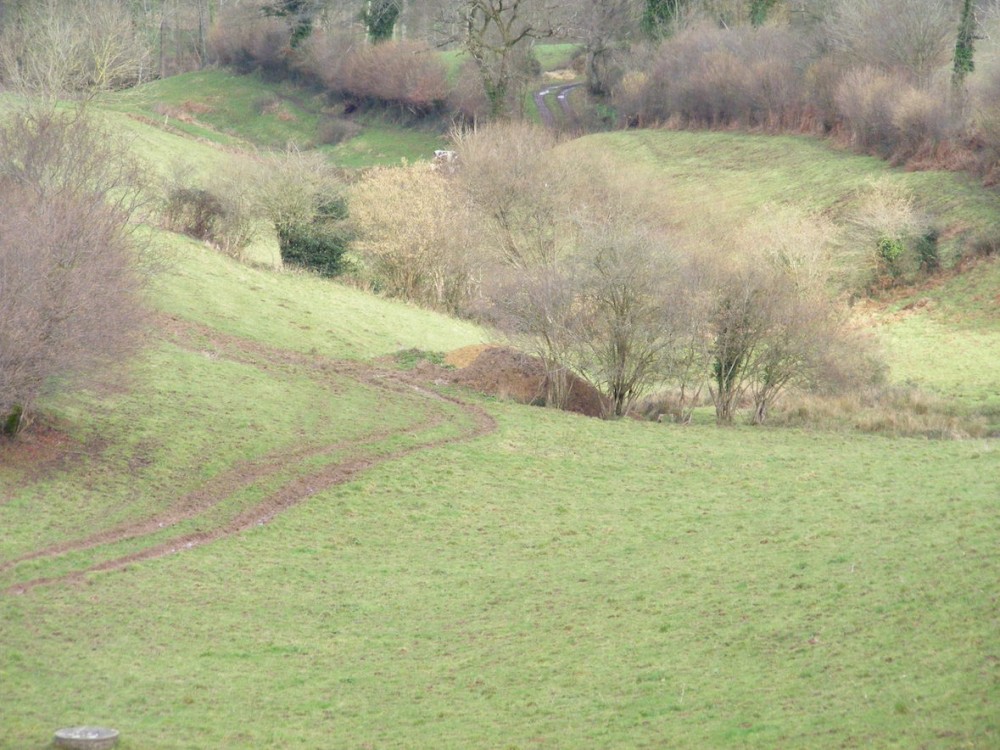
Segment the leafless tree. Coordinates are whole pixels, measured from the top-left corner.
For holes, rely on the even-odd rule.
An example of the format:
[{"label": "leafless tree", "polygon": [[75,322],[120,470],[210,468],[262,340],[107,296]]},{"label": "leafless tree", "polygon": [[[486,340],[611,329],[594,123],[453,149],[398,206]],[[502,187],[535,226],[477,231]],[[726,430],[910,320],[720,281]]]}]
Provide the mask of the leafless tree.
[{"label": "leafless tree", "polygon": [[413,166],[377,169],[368,174],[351,188],[349,195],[351,223],[357,234],[356,248],[369,265],[380,286],[387,294],[455,313],[464,312],[473,293],[477,276],[477,226],[473,223],[467,203],[449,185],[446,177],[428,163]]},{"label": "leafless tree", "polygon": [[[864,377],[862,372],[852,373],[836,364],[839,358],[845,362],[860,360],[838,356],[846,350],[862,348],[830,289],[831,268],[828,252],[831,236],[824,231],[822,219],[811,228],[809,218],[796,219],[794,224],[785,216],[767,231],[753,227],[731,236],[732,252],[699,255],[694,262],[705,266],[702,278],[710,301],[707,330],[711,357],[710,390],[720,425],[731,422],[745,401],[753,404],[750,421],[761,425],[777,397],[790,386],[812,388]],[[786,231],[798,225],[799,231]]]},{"label": "leafless tree", "polygon": [[460,167],[455,178],[456,184],[482,219],[487,236],[487,248],[504,264],[526,268],[548,263],[565,248],[568,233],[559,231],[560,224],[568,223],[562,204],[562,187],[567,177],[566,165],[558,165],[554,159],[555,136],[549,130],[526,123],[502,122],[455,135],[455,147]]},{"label": "leafless tree", "polygon": [[954,37],[959,21],[959,9],[953,0],[839,0],[826,20],[825,29],[828,41],[849,63],[858,67],[869,65],[885,70],[905,73],[921,83],[928,82],[933,72],[950,61],[954,50]]},{"label": "leafless tree", "polygon": [[96,0],[86,3],[77,3],[70,0],[40,0],[26,6],[13,21],[5,25],[0,43],[0,75],[6,85],[32,93],[57,97],[124,87],[136,83],[148,65],[150,50],[146,40],[128,9],[118,0]]},{"label": "leafless tree", "polygon": [[143,319],[140,299],[143,277],[139,270],[128,223],[139,206],[140,173],[121,141],[81,117],[37,111],[13,113],[0,126],[0,192],[4,197],[4,209],[0,213],[0,423],[8,434],[15,433],[46,389],[61,388],[121,361],[137,345],[136,335]]},{"label": "leafless tree", "polygon": [[585,55],[585,72],[589,91],[596,95],[607,95],[613,82],[614,59],[637,29],[641,12],[637,0],[582,0],[567,23],[568,36],[581,40]]},{"label": "leafless tree", "polygon": [[456,44],[468,53],[478,70],[490,107],[490,116],[494,118],[506,118],[517,101],[527,76],[531,40],[554,36],[558,31],[551,22],[551,16],[545,0],[452,0],[443,11],[437,22],[438,34],[445,43]]},{"label": "leafless tree", "polygon": [[613,220],[599,223],[587,222],[581,228],[572,277],[572,282],[577,299],[573,328],[576,367],[608,396],[609,416],[623,416],[629,413],[637,398],[667,377],[680,338],[671,306],[671,282],[675,277],[670,266],[671,250],[662,239],[643,227],[629,221]]}]

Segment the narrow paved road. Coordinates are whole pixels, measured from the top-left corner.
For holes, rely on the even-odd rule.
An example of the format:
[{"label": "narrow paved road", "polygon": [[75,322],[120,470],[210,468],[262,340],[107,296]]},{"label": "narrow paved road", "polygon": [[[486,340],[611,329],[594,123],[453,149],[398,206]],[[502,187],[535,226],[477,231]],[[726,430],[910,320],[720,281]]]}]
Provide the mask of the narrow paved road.
[{"label": "narrow paved road", "polygon": [[556,119],[546,100],[547,96],[554,93],[563,113],[563,123],[570,124],[576,121],[575,114],[568,100],[569,92],[582,85],[581,82],[549,86],[535,93],[534,98],[542,122],[548,127],[556,128]]}]

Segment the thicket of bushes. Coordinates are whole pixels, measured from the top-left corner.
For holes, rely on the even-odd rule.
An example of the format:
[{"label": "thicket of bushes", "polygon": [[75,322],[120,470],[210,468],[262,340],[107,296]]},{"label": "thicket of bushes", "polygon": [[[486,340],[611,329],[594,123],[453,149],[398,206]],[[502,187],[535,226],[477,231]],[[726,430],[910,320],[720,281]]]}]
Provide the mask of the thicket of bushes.
[{"label": "thicket of bushes", "polygon": [[[809,26],[778,23],[757,28],[748,25],[726,28],[695,22],[653,46],[639,47],[615,88],[614,101],[624,121],[634,124],[685,127],[733,127],[826,134],[841,138],[858,150],[900,163],[970,169],[993,183],[1000,179],[1000,64],[992,34],[977,36],[979,47],[972,70],[954,71],[954,55],[958,25],[958,8],[933,0],[867,2],[861,0],[836,4],[826,18]],[[983,23],[1000,31],[1000,16],[990,21],[986,14]]]},{"label": "thicket of bushes", "polygon": [[[606,395],[610,416],[630,413],[641,395],[656,387],[671,387],[692,397],[707,391],[723,424],[745,412],[752,422],[765,422],[776,398],[789,388],[838,390],[873,380],[879,370],[861,335],[851,327],[834,290],[856,282],[873,283],[896,272],[910,272],[902,257],[880,258],[878,241],[884,236],[913,258],[912,237],[922,225],[908,196],[875,184],[863,201],[855,230],[867,253],[856,259],[857,272],[836,278],[829,251],[837,236],[829,221],[778,210],[712,242],[671,229],[657,212],[643,209],[637,185],[617,167],[596,160],[571,165],[558,159],[553,134],[538,127],[510,123],[485,127],[457,138],[458,169],[441,171],[425,164],[372,171],[349,190],[350,218],[359,238],[355,248],[379,289],[388,294],[474,318],[503,330],[536,354],[546,367],[546,403],[559,406],[567,398],[572,375],[587,378]],[[690,399],[678,411],[690,413]]]},{"label": "thicket of bushes", "polygon": [[210,52],[216,61],[244,72],[260,70],[267,74],[298,76],[318,84],[331,93],[347,99],[355,106],[377,105],[391,107],[417,115],[424,115],[444,108],[449,92],[445,67],[427,43],[415,41],[386,41],[376,45],[361,43],[352,34],[326,29],[316,29],[294,49],[290,45],[290,30],[285,19],[264,16],[252,10],[233,8],[215,24],[209,39]]}]

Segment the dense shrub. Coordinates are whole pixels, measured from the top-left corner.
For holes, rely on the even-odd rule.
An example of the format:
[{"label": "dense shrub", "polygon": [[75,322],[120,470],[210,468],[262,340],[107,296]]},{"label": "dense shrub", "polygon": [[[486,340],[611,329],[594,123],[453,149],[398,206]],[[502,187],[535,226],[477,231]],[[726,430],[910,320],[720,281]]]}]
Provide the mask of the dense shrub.
[{"label": "dense shrub", "polygon": [[931,154],[943,143],[955,137],[958,131],[956,111],[951,102],[950,92],[945,89],[936,90],[930,86],[920,88],[911,86],[897,90],[892,113],[893,123],[898,134],[893,153],[894,160],[901,162],[921,154]]},{"label": "dense shrub", "polygon": [[485,94],[480,75],[474,64],[470,63],[464,64],[461,68],[457,79],[449,92],[448,105],[451,110],[460,115],[468,122],[472,123],[485,119],[490,113],[490,104]]},{"label": "dense shrub", "polygon": [[645,121],[678,119],[686,123],[707,126],[734,124],[775,127],[796,124],[801,118],[805,102],[802,71],[807,63],[808,45],[786,28],[768,27],[759,29],[743,28],[732,30],[698,27],[664,41],[653,59],[640,89],[636,76],[627,76],[619,88],[618,106],[629,116]]},{"label": "dense shrub", "polygon": [[209,33],[208,44],[210,59],[223,65],[231,66],[238,71],[246,73],[259,69],[268,73],[275,74],[286,70],[291,32],[287,22],[281,18],[265,17],[255,8],[234,7],[221,14]]},{"label": "dense shrub", "polygon": [[350,189],[351,222],[358,234],[357,250],[363,258],[372,283],[386,294],[452,312],[461,311],[474,287],[475,245],[477,228],[473,224],[467,203],[453,194],[446,176],[425,163],[408,167],[384,168],[372,171]]},{"label": "dense shrub", "polygon": [[893,121],[893,106],[899,87],[906,85],[899,78],[871,67],[850,70],[842,79],[836,91],[835,100],[838,112],[850,133],[852,144],[862,150],[875,152],[884,157],[891,155],[897,140],[896,126]]},{"label": "dense shrub", "polygon": [[317,143],[324,145],[335,145],[356,136],[361,130],[361,126],[357,123],[347,119],[327,115],[320,123],[317,132]]},{"label": "dense shrub", "polygon": [[209,191],[199,188],[179,187],[171,190],[163,210],[163,220],[166,228],[206,241],[216,241],[218,229],[225,213],[221,200]]},{"label": "dense shrub", "polygon": [[343,66],[352,49],[357,43],[357,39],[345,32],[332,29],[321,28],[315,30],[296,50],[292,63],[296,71],[329,91],[343,91]]},{"label": "dense shrub", "polygon": [[360,100],[387,103],[403,108],[417,114],[424,114],[439,107],[446,99],[448,93],[444,66],[427,45],[415,42],[386,42],[376,45],[357,48],[344,60],[340,84],[344,93]]},{"label": "dense shrub", "polygon": [[981,162],[980,169],[991,183],[1000,182],[1000,60],[991,66],[976,72],[972,82],[973,126],[976,138],[981,150]]},{"label": "dense shrub", "polygon": [[956,130],[955,117],[948,92],[913,84],[903,74],[885,72],[869,67],[849,71],[842,79],[836,91],[835,100],[838,115],[850,134],[851,141],[858,149],[902,162],[920,153],[931,152],[942,142],[955,135]]},{"label": "dense shrub", "polygon": [[278,228],[277,232],[282,261],[287,264],[309,269],[323,276],[332,277],[343,271],[344,255],[348,246],[348,236],[340,229],[325,222],[316,222],[308,224],[297,224]]}]

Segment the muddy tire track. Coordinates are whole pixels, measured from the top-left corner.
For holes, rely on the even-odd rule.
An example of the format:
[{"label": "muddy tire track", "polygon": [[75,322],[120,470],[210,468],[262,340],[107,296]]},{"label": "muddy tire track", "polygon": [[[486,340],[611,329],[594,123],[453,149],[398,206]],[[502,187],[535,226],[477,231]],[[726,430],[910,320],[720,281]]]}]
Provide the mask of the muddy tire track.
[{"label": "muddy tire track", "polygon": [[419,452],[480,437],[496,430],[495,420],[481,407],[433,390],[405,372],[385,370],[350,360],[332,360],[316,355],[291,352],[233,336],[202,325],[165,318],[163,329],[169,342],[188,350],[204,352],[204,347],[192,346],[198,339],[211,344],[216,356],[264,368],[308,367],[314,377],[327,381],[331,373],[373,388],[457,406],[470,422],[455,435],[418,443],[382,453],[356,455],[360,451],[396,436],[415,436],[457,419],[446,411],[439,411],[405,428],[378,430],[356,439],[279,451],[257,459],[245,461],[213,478],[172,505],[169,512],[36,550],[0,564],[1,573],[22,563],[139,539],[195,518],[255,484],[272,479],[309,461],[343,452],[349,455],[312,472],[293,477],[265,498],[214,529],[180,535],[135,552],[55,576],[38,578],[6,587],[4,594],[24,593],[40,586],[61,582],[82,581],[90,573],[120,569],[130,564],[197,547],[269,522],[276,515],[320,492],[350,481],[368,469]]}]

